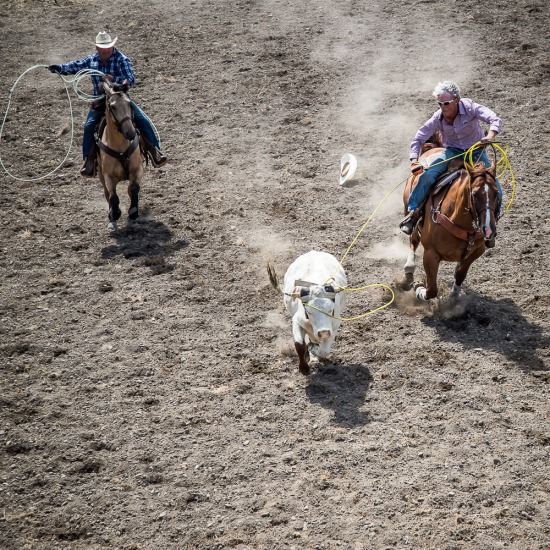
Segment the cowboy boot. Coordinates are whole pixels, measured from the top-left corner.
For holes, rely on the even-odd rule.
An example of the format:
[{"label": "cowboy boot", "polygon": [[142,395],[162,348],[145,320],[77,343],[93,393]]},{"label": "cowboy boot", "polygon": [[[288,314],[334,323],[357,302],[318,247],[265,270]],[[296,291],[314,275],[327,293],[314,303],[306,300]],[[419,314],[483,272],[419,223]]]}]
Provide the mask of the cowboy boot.
[{"label": "cowboy boot", "polygon": [[410,235],[412,234],[416,225],[422,216],[420,209],[416,209],[416,210],[409,212],[405,218],[401,222],[399,227],[405,234]]},{"label": "cowboy boot", "polygon": [[150,158],[152,162],[153,166],[157,168],[163,166],[167,161],[167,159],[158,148],[148,141],[149,140],[144,139],[145,144]]},{"label": "cowboy boot", "polygon": [[163,154],[157,147],[153,147],[151,151],[150,150],[152,162],[155,168],[156,167],[160,167],[164,165],[167,161],[167,157],[163,155]]},{"label": "cowboy boot", "polygon": [[97,151],[97,147],[94,143],[90,152],[89,156],[84,159],[83,165],[80,171],[81,176],[89,178],[93,178],[96,174],[96,165]]}]

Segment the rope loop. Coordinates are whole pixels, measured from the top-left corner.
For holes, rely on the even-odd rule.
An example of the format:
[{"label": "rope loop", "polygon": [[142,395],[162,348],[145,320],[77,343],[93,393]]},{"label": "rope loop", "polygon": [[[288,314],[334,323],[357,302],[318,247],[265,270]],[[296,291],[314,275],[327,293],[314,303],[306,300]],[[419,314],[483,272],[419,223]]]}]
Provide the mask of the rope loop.
[{"label": "rope loop", "polygon": [[380,283],[375,283],[356,288],[342,288],[341,291],[347,291],[351,293],[369,288],[378,287],[384,288],[390,292],[391,296],[391,300],[381,306],[360,315],[352,317],[342,317],[342,318],[334,316],[308,303],[303,303],[304,307],[309,307],[333,319],[341,321],[354,321],[369,316],[390,306],[394,302],[395,296],[394,291],[387,285]]},{"label": "rope loop", "polygon": [[[71,152],[74,135],[74,119],[73,108],[68,86],[71,85],[76,96],[81,100],[89,103],[101,98],[105,97],[105,93],[97,96],[81,91],[79,88],[80,81],[84,78],[96,76],[104,76],[103,72],[93,69],[82,69],[75,74],[72,78],[68,78],[58,73],[63,83],[67,97],[69,106],[69,113],[71,124],[69,145],[66,153],[62,161],[52,170],[43,175],[31,178],[22,178],[17,176],[10,172],[4,164],[0,154],[0,165],[6,174],[17,181],[30,182],[41,180],[46,178],[57,172],[65,163]],[[9,92],[5,114],[0,129],[0,147],[2,142],[2,135],[7,120],[13,94],[21,79],[29,72],[38,68],[48,68],[48,65],[40,64],[28,67],[15,81]],[[160,137],[156,128],[150,118],[141,110],[144,116],[149,122],[160,144]]]}]

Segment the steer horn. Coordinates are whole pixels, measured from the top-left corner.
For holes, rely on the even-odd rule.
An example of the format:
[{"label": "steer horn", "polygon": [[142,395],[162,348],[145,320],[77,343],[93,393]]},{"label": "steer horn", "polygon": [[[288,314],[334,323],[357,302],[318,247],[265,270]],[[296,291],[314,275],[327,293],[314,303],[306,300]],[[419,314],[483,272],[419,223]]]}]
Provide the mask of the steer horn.
[{"label": "steer horn", "polygon": [[310,291],[308,288],[300,286],[296,286],[293,291],[292,294],[292,300],[298,299],[298,298],[302,300],[310,296]]}]

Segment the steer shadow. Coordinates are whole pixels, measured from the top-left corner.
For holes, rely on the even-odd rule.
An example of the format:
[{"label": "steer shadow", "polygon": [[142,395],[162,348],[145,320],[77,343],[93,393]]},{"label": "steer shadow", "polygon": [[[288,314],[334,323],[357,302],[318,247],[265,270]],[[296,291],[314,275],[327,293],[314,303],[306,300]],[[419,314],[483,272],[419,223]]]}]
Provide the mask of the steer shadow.
[{"label": "steer shadow", "polygon": [[550,346],[550,338],[544,334],[541,327],[527,320],[518,306],[511,299],[493,300],[471,291],[455,304],[443,302],[434,316],[423,318],[422,322],[436,331],[442,340],[458,342],[466,348],[479,348],[494,351],[503,355],[518,365],[523,371],[549,371],[550,367],[540,356],[536,350],[547,350]]},{"label": "steer shadow", "polygon": [[112,259],[118,256],[122,256],[127,259],[136,260],[138,265],[148,266],[156,273],[172,271],[176,265],[165,261],[177,251],[187,247],[189,243],[185,240],[172,240],[173,234],[163,223],[146,219],[139,219],[128,228],[117,232],[112,236],[116,243],[105,247],[100,251],[103,259]]},{"label": "steer shadow", "polygon": [[312,369],[307,378],[306,395],[311,403],[319,404],[324,408],[332,410],[334,414],[333,422],[341,426],[349,428],[369,423],[370,419],[368,413],[359,409],[364,405],[366,394],[372,383],[373,379],[368,368],[361,364],[347,364],[343,365],[336,362],[322,362],[312,365]]}]

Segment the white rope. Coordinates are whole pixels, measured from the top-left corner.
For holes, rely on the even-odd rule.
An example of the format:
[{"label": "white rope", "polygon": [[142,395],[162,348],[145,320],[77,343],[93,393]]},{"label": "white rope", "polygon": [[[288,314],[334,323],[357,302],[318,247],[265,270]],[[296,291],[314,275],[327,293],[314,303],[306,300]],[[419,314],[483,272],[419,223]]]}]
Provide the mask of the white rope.
[{"label": "white rope", "polygon": [[[6,167],[2,161],[1,155],[0,158],[0,164],[5,172],[11,177],[18,181],[29,182],[43,179],[53,174],[60,169],[67,159],[71,150],[74,133],[74,120],[72,108],[72,103],[67,85],[64,80],[65,90],[68,98],[71,123],[71,130],[69,147],[64,158],[58,166],[51,171],[44,175],[31,178],[21,178],[11,173]],[[20,80],[30,71],[40,67],[47,67],[47,65],[35,65],[24,71],[16,80],[9,93],[6,111],[0,129],[0,148],[2,141],[2,135],[9,111],[12,95]]]},{"label": "white rope", "polygon": [[82,100],[87,102],[91,102],[97,99],[103,98],[104,94],[97,96],[92,95],[85,92],[80,91],[78,87],[79,82],[84,78],[90,76],[99,76],[103,77],[105,75],[102,72],[94,69],[82,69],[75,74],[73,78],[64,78],[64,76],[60,74],[59,75],[63,81],[67,84],[72,84],[74,91],[78,98]]},{"label": "white rope", "polygon": [[[83,69],[75,74],[73,78],[65,78],[62,75],[58,74],[62,81],[68,98],[71,126],[69,146],[66,154],[62,161],[51,171],[43,175],[32,178],[21,178],[11,173],[4,164],[0,154],[0,165],[5,172],[11,177],[17,181],[30,182],[44,179],[52,175],[61,168],[69,156],[72,146],[74,134],[74,118],[71,99],[68,88],[68,84],[72,84],[73,89],[77,97],[83,101],[90,102],[105,96],[103,95],[95,96],[79,90],[79,82],[84,78],[94,76],[104,76],[103,72],[93,69]],[[48,68],[48,65],[39,64],[31,67],[24,71],[16,80],[10,91],[8,98],[6,111],[0,129],[0,149],[2,142],[2,135],[9,111],[13,93],[19,82],[27,73],[37,68]],[[150,118],[142,111],[145,117],[151,125],[156,136],[160,147],[160,137],[156,128]]]},{"label": "white rope", "polygon": [[[94,69],[83,69],[74,75],[74,79],[66,79],[60,75],[64,82],[68,83],[72,83],[75,94],[84,101],[90,102],[96,99],[103,98],[105,95],[96,96],[90,95],[80,91],[78,88],[79,81],[84,77],[97,75],[104,76],[104,73],[101,72]],[[152,128],[159,143],[159,148],[161,148],[160,136],[153,122],[140,106],[140,109]]]}]

